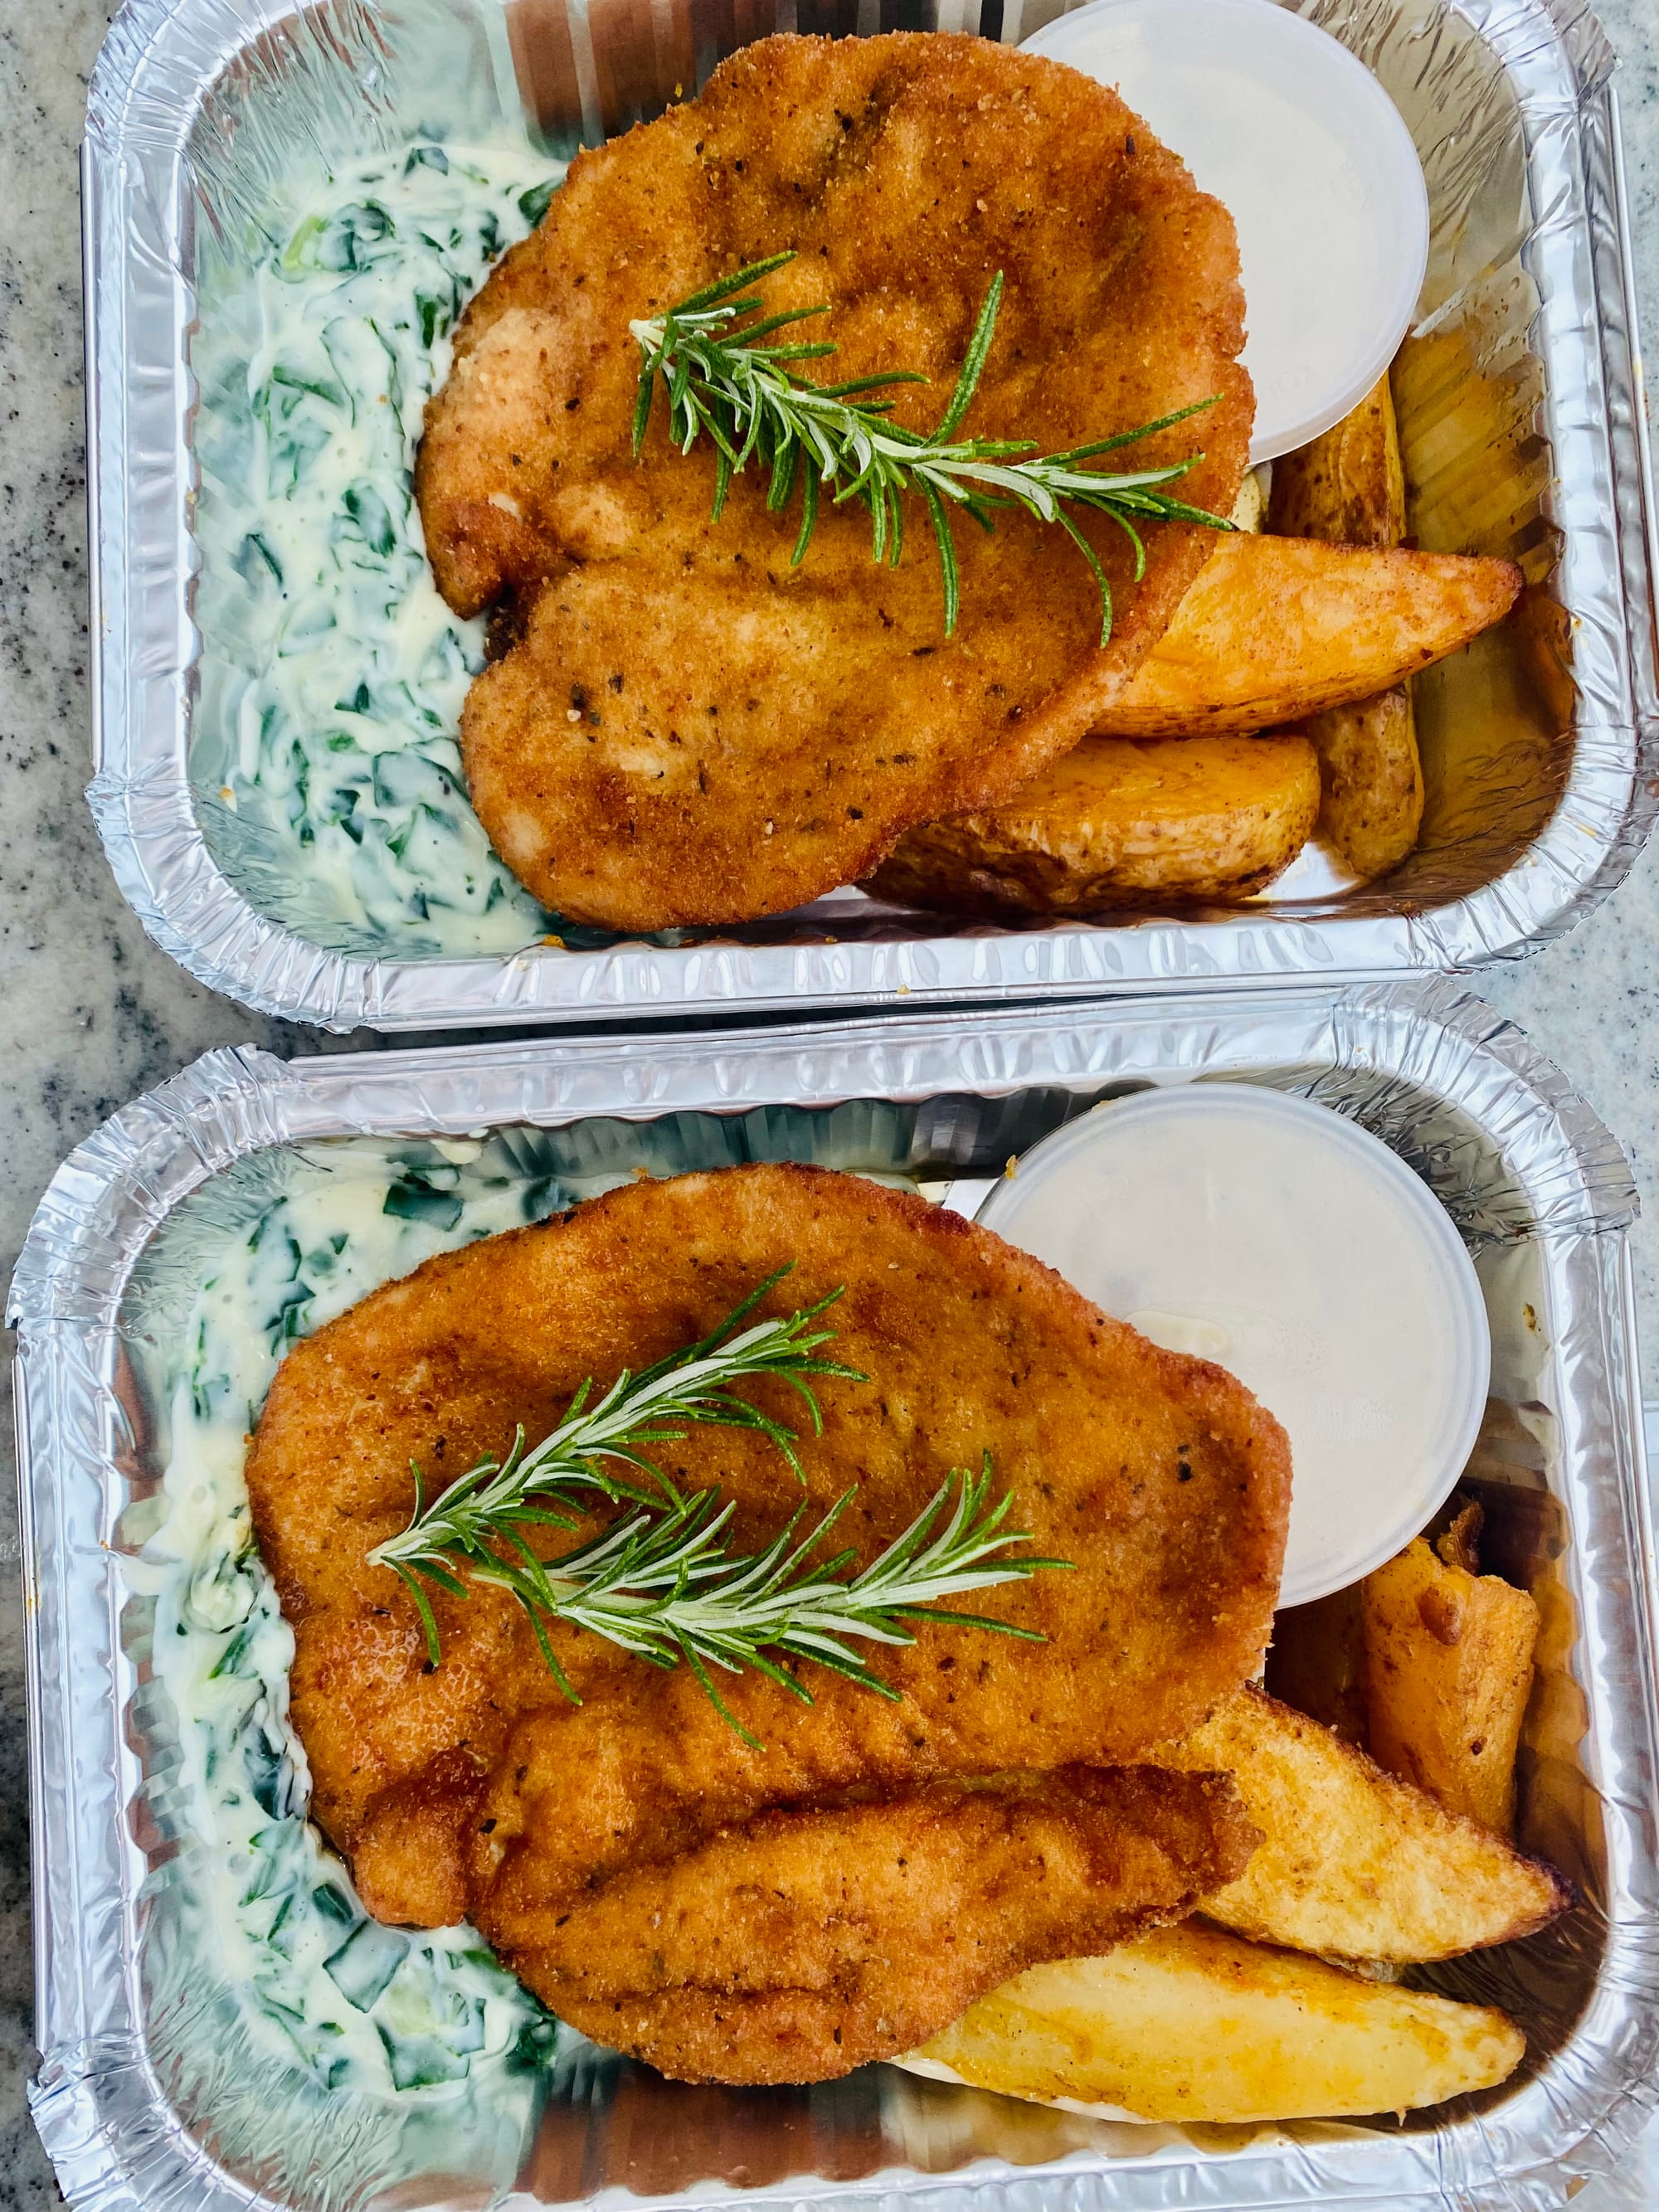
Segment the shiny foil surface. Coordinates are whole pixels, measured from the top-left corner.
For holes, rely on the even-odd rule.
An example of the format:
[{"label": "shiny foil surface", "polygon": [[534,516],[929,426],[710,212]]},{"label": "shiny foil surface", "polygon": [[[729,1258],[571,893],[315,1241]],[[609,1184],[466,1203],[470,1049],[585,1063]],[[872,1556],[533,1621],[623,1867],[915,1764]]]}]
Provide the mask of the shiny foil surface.
[{"label": "shiny foil surface", "polygon": [[[1146,996],[1110,1007],[909,1014],[732,1033],[527,1041],[282,1062],[250,1049],[216,1052],[120,1112],[69,1158],[42,1201],[13,1287],[28,1644],[40,2072],[33,2109],[70,2201],[92,2212],[222,2212],[253,2203],[296,2212],[714,2203],[1006,2212],[1360,2203],[1544,2212],[1619,2157],[1659,2091],[1659,1896],[1651,1558],[1625,1232],[1636,1206],[1629,1169],[1605,1127],[1510,1024],[1444,978]],[[177,1728],[148,1661],[147,1614],[125,1567],[133,1504],[154,1487],[163,1418],[148,1380],[182,1282],[207,1279],[238,1188],[280,1169],[287,1150],[485,1135],[564,1182],[789,1158],[907,1178],[941,1198],[1089,1108],[1148,1085],[1219,1079],[1269,1084],[1324,1103],[1387,1140],[1444,1202],[1476,1261],[1493,1333],[1492,1396],[1468,1474],[1509,1574],[1534,1588],[1547,1625],[1521,1759],[1522,1843],[1558,1863],[1580,1891],[1576,1908],[1541,1936],[1423,1973],[1425,1984],[1511,2009],[1529,2040],[1523,2068],[1499,2089],[1404,2119],[1249,2128],[1111,2124],[873,2067],[812,2089],[685,2087],[570,2036],[532,2096],[481,2111],[436,2088],[397,2098],[331,2091],[203,2031],[224,1960],[177,1942],[191,1863],[167,1832]]]},{"label": "shiny foil surface", "polygon": [[192,502],[199,483],[192,338],[208,278],[258,254],[275,195],[338,162],[430,135],[567,158],[690,91],[734,46],[775,30],[975,29],[1016,43],[1060,12],[1050,0],[335,0],[301,12],[276,0],[131,0],[112,31],[91,83],[84,173],[97,708],[92,805],[120,888],[153,937],[200,981],[253,1008],[337,1028],[401,1030],[767,1008],[801,1012],[894,1000],[1083,995],[1459,968],[1522,953],[1572,924],[1623,875],[1658,805],[1652,490],[1642,427],[1612,53],[1578,0],[1304,0],[1303,9],[1374,69],[1413,130],[1430,187],[1432,232],[1425,289],[1395,374],[1411,535],[1425,549],[1509,555],[1528,586],[1516,617],[1417,680],[1427,803],[1420,849],[1386,882],[1362,889],[1311,848],[1264,899],[1248,907],[993,927],[902,913],[847,888],[790,916],[632,942],[575,930],[492,957],[424,957],[393,928],[340,930],[287,869],[276,902],[270,856],[218,799],[217,738],[204,727]]}]

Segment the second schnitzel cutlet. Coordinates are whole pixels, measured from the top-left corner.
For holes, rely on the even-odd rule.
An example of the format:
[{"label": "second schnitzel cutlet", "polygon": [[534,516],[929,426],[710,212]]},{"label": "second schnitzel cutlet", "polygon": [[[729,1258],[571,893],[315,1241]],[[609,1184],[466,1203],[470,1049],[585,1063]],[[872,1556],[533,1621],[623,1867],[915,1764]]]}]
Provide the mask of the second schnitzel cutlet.
[{"label": "second schnitzel cutlet", "polygon": [[1206,456],[1174,489],[1192,505],[1229,514],[1247,464],[1253,409],[1232,219],[1113,93],[1067,67],[978,38],[929,32],[831,40],[781,35],[743,47],[717,70],[700,97],[574,161],[539,230],[506,255],[457,326],[452,375],[429,406],[416,482],[434,576],[458,612],[506,609],[515,642],[472,686],[461,730],[471,799],[502,859],[539,898],[565,916],[624,931],[739,921],[781,911],[868,874],[909,825],[996,804],[1075,743],[1132,676],[1211,549],[1207,529],[1152,521],[1137,583],[1126,535],[1106,517],[1074,513],[1112,581],[1114,632],[1102,650],[1100,594],[1085,559],[1065,531],[1008,508],[990,536],[957,515],[962,617],[945,637],[939,568],[925,507],[911,497],[900,565],[874,565],[868,513],[825,500],[805,561],[792,566],[800,500],[769,513],[765,477],[750,466],[713,520],[714,447],[676,448],[660,392],[641,456],[631,450],[640,348],[629,330],[719,277],[790,249],[797,258],[764,281],[766,312],[823,304],[834,359],[806,365],[826,382],[914,369],[929,383],[892,387],[895,422],[923,432],[939,420],[994,276],[1006,283],[994,346],[963,434],[1028,441],[1054,454],[1213,400],[1207,412],[1129,447],[1103,465],[1137,471]]},{"label": "second schnitzel cutlet", "polygon": [[[1185,1800],[1052,1772],[1125,1767],[1188,1730],[1255,1671],[1270,1632],[1289,1510],[1290,1460],[1283,1431],[1231,1376],[1159,1348],[1099,1312],[1043,1265],[956,1216],[858,1176],[799,1166],[757,1166],[629,1185],[549,1222],[447,1254],[373,1294],[288,1354],[274,1382],[247,1464],[255,1529],[297,1641],[290,1703],[313,1777],[313,1812],[379,1918],[430,1926],[470,1918],[553,2006],[623,2004],[641,2056],[722,2078],[819,2078],[858,2062],[845,2031],[869,1995],[869,2019],[923,2016],[929,1989],[969,2002],[967,1960],[1000,1958],[1063,1955],[1124,1917],[1182,1911],[1241,1834],[1225,1790]],[[523,1610],[498,1588],[434,1595],[443,1654],[434,1668],[408,1591],[367,1554],[410,1521],[417,1462],[431,1490],[506,1443],[516,1425],[546,1435],[587,1376],[599,1386],[705,1336],[750,1290],[793,1262],[761,1312],[789,1313],[841,1286],[833,1355],[872,1378],[822,1382],[823,1434],[802,1445],[805,1497],[772,1444],[752,1431],[699,1427],[659,1456],[681,1487],[715,1486],[734,1503],[733,1547],[759,1549],[802,1504],[812,1520],[856,1482],[837,1534],[864,1564],[911,1522],[949,1470],[990,1458],[1035,1553],[1075,1567],[974,1594],[973,1609],[1041,1635],[1030,1643],[921,1620],[914,1645],[878,1654],[896,1703],[809,1665],[810,1707],[757,1672],[720,1678],[737,1734],[684,1665],[665,1674],[562,1622],[548,1632],[580,1705],[560,1694]],[[750,1960],[747,2027],[720,2043],[721,1962],[708,1944],[739,1864],[787,1850],[787,1827],[740,1831],[775,1809],[845,1824],[850,1925],[817,1954],[824,1987],[849,1992],[842,2045],[825,2040],[826,2007],[776,2010],[779,1981]],[[925,1838],[975,1935],[952,1965],[881,1938],[896,1908],[884,1856],[904,1833]],[[1092,1836],[1054,1909],[1033,1902],[995,1942],[985,1896],[957,1869],[1021,1850],[1021,1821]],[[673,1891],[684,1935],[673,1974],[655,1982],[610,1886],[649,1879]],[[1017,1770],[1006,1826],[961,1857],[961,1840],[996,1798],[929,1799],[933,1787]],[[744,1395],[785,1421],[799,1408],[783,1383],[756,1377]],[[561,1929],[594,1911],[592,1949]],[[549,1558],[572,1539],[540,1531]]]},{"label": "second schnitzel cutlet", "polygon": [[1258,1838],[1227,1776],[1178,1776],[1152,1768],[1070,1768],[994,1778],[974,1786],[939,1781],[874,1803],[773,1810],[719,1832],[684,1856],[622,1873],[505,1956],[561,2015],[583,2032],[682,2079],[784,2082],[820,2079],[910,2050],[960,2017],[970,2002],[1036,1962],[1098,1954],[1144,1929],[1178,1918],[1243,1870]]}]

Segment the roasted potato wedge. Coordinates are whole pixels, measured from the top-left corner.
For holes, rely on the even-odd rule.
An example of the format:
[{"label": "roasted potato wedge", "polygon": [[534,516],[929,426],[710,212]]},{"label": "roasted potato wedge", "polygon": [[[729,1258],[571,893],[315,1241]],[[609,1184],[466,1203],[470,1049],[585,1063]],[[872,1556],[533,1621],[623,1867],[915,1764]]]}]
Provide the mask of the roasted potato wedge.
[{"label": "roasted potato wedge", "polygon": [[1522,2057],[1525,2039],[1504,2014],[1361,1978],[1319,1960],[1267,1949],[1190,1921],[1122,1946],[1106,1957],[1036,1966],[977,2002],[951,2028],[923,2047],[919,2070],[943,2069],[972,2085],[1039,2101],[1101,2107],[1152,2122],[1249,2122],[1363,2115],[1423,2107],[1503,2081]]},{"label": "roasted potato wedge", "polygon": [[1522,586],[1520,569],[1503,560],[1330,544],[1313,541],[1237,532],[1219,538],[1170,627],[1095,729],[1097,734],[1131,736],[1250,731],[1279,726],[1383,691],[1466,643],[1505,615]]},{"label": "roasted potato wedge", "polygon": [[1273,461],[1267,527],[1273,534],[1358,545],[1390,547],[1400,544],[1405,532],[1405,489],[1389,379],[1386,371],[1372,389],[1343,419],[1305,446]]},{"label": "roasted potato wedge", "polygon": [[1485,1529],[1485,1509],[1477,1502],[1464,1503],[1455,1494],[1455,1510],[1445,1528],[1433,1539],[1433,1551],[1444,1564],[1477,1577],[1481,1573],[1480,1540]]},{"label": "roasted potato wedge", "polygon": [[1437,1960],[1526,1936],[1556,1917],[1571,1900],[1565,1883],[1551,1868],[1522,1856],[1501,1839],[1400,1781],[1316,1723],[1255,1690],[1245,1689],[1181,1745],[1159,1751],[1159,1762],[1185,1771],[1221,1770],[1233,1774],[1246,1811],[1263,1836],[1243,1876],[1202,1903],[1206,1915],[1255,1940],[1342,1958],[1406,1963]]},{"label": "roasted potato wedge", "polygon": [[1372,881],[1391,872],[1415,849],[1424,808],[1424,789],[1411,692],[1404,684],[1363,701],[1314,715],[1299,726],[1318,754],[1322,783],[1318,831],[1363,881]]},{"label": "roasted potato wedge", "polygon": [[[1349,705],[1328,709],[1302,726],[1319,753],[1324,790],[1318,830],[1362,879],[1370,881],[1391,871],[1413,849],[1420,827],[1424,793],[1410,690],[1402,685]],[[1405,528],[1405,494],[1393,402],[1386,374],[1362,402],[1328,432],[1274,464],[1269,527],[1287,536],[1387,549],[1400,544]]]},{"label": "roasted potato wedge", "polygon": [[909,832],[869,883],[876,895],[907,905],[977,915],[1081,913],[1158,901],[1237,902],[1261,890],[1293,860],[1310,835],[1320,803],[1320,770],[1313,749],[1305,738],[1263,735],[1138,740],[1091,738],[1022,788],[1013,802],[994,811],[946,819]]},{"label": "roasted potato wedge", "polygon": [[1512,1832],[1515,1806],[1514,1769],[1522,1720],[1531,1686],[1540,1614],[1532,1597],[1494,1576],[1477,1576],[1439,1557],[1420,1537],[1361,1585],[1365,1701],[1371,1754],[1391,1773],[1414,1784],[1443,1807],[1505,1837]]},{"label": "roasted potato wedge", "polygon": [[1267,527],[1267,498],[1263,489],[1261,475],[1254,469],[1245,471],[1230,519],[1235,530],[1260,533]]}]

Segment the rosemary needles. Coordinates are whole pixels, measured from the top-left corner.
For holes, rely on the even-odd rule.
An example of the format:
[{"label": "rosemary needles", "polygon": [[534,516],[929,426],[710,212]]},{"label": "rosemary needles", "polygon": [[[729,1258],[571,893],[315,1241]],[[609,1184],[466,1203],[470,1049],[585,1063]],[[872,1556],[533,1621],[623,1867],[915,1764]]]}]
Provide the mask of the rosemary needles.
[{"label": "rosemary needles", "polygon": [[[684,453],[706,433],[715,447],[714,517],[721,514],[732,477],[753,460],[769,473],[768,511],[785,511],[799,483],[803,509],[791,565],[804,560],[818,517],[821,487],[830,487],[833,504],[861,501],[872,515],[873,560],[896,566],[902,552],[905,494],[923,499],[942,568],[945,635],[954,632],[959,607],[959,572],[947,509],[954,504],[991,532],[996,508],[1017,507],[1067,532],[1090,565],[1103,598],[1102,645],[1112,634],[1112,593],[1102,562],[1066,509],[1079,507],[1109,517],[1129,538],[1136,581],[1145,574],[1145,549],[1138,525],[1171,519],[1226,531],[1229,521],[1158,489],[1184,476],[1204,458],[1200,451],[1170,466],[1112,476],[1081,465],[1167,428],[1215,404],[1209,399],[1103,440],[1042,457],[1033,441],[972,439],[958,436],[990,353],[1004,283],[999,271],[984,300],[951,398],[933,431],[917,434],[892,421],[884,388],[929,380],[915,371],[887,372],[838,384],[814,384],[795,365],[834,354],[833,343],[796,337],[765,345],[759,342],[828,312],[823,305],[761,315],[764,301],[750,288],[795,258],[788,251],[749,265],[694,294],[664,314],[629,325],[643,355],[634,426],[634,452],[641,451],[659,375],[667,391],[670,435]],[[741,316],[761,318],[733,330]]]},{"label": "rosemary needles", "polygon": [[835,1332],[812,1326],[842,1292],[839,1289],[787,1320],[740,1326],[789,1270],[786,1267],[760,1283],[710,1334],[635,1374],[625,1369],[597,1404],[590,1406],[591,1379],[582,1384],[555,1431],[526,1452],[521,1426],[504,1459],[483,1458],[427,1505],[418,1466],[415,1512],[407,1529],[370,1552],[370,1563],[389,1567],[404,1581],[419,1607],[432,1657],[439,1658],[437,1628],[417,1577],[462,1595],[456,1566],[499,1568],[495,1544],[503,1540],[531,1558],[520,1530],[541,1525],[575,1530],[579,1519],[544,1501],[586,1491],[631,1502],[648,1514],[658,1502],[677,1510],[684,1501],[648,1455],[655,1446],[684,1439],[688,1424],[744,1428],[764,1434],[782,1453],[798,1480],[804,1481],[791,1431],[733,1392],[737,1382],[765,1374],[778,1376],[802,1397],[815,1435],[822,1427],[811,1382],[830,1377],[864,1382],[860,1371],[817,1355]]},{"label": "rosemary needles", "polygon": [[[941,1609],[940,1601],[1070,1565],[1007,1553],[1030,1536],[1006,1526],[1012,1496],[991,1503],[988,1455],[977,1477],[954,1471],[908,1528],[858,1573],[852,1548],[823,1557],[823,1543],[855,1492],[849,1490],[803,1535],[804,1505],[759,1553],[734,1554],[722,1540],[734,1507],[711,1489],[681,1493],[648,1455],[698,1423],[746,1429],[767,1437],[801,1480],[796,1433],[734,1391],[745,1377],[775,1376],[803,1399],[814,1435],[822,1431],[813,1382],[830,1377],[867,1381],[860,1371],[818,1355],[834,1332],[815,1326],[840,1290],[788,1318],[741,1326],[787,1269],[761,1283],[710,1335],[633,1376],[625,1370],[595,1405],[586,1382],[555,1431],[527,1451],[521,1427],[504,1458],[483,1458],[428,1505],[417,1468],[416,1509],[408,1528],[368,1554],[404,1580],[419,1611],[433,1662],[442,1657],[438,1626],[426,1584],[462,1598],[471,1583],[506,1589],[525,1608],[553,1677],[574,1697],[546,1632],[554,1621],[584,1629],[660,1668],[688,1663],[722,1716],[744,1734],[718,1695],[711,1671],[758,1670],[810,1704],[811,1695],[784,1662],[812,1661],[888,1698],[896,1694],[859,1657],[851,1640],[900,1646],[915,1641],[908,1623],[925,1620],[1028,1638],[1035,1632],[989,1618]],[[578,1529],[578,1519],[560,1503],[593,1492],[628,1509],[587,1542],[544,1560],[531,1540],[536,1528]]]}]

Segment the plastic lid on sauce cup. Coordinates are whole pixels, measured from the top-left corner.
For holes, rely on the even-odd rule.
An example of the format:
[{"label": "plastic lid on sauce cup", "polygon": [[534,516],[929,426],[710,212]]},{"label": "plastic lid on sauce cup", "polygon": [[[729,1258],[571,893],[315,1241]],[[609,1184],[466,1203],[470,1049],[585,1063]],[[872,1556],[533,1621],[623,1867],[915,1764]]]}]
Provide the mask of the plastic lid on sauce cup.
[{"label": "plastic lid on sauce cup", "polygon": [[1243,359],[1255,382],[1257,410],[1250,459],[1258,462],[1297,448],[1348,414],[1386,371],[1411,323],[1427,264],[1429,206],[1420,162],[1407,125],[1380,82],[1337,39],[1273,0],[1097,0],[1049,21],[1023,46],[1116,88],[1125,101],[1188,167],[1199,185],[1229,206],[1238,231],[1249,336]]},{"label": "plastic lid on sauce cup", "polygon": [[1286,1427],[1293,1455],[1292,1505],[1280,1604],[1303,1604],[1351,1584],[1401,1550],[1431,1517],[1462,1474],[1480,1431],[1490,1378],[1491,1335],[1476,1272],[1449,1214],[1403,1160],[1354,1121],[1304,1099],[1250,1085],[1200,1083],[1139,1093],[1096,1109],[1033,1146],[981,1203],[977,1221],[1053,1267],[1091,1300],[1168,1348],[1198,1354],[1233,1372]]}]

